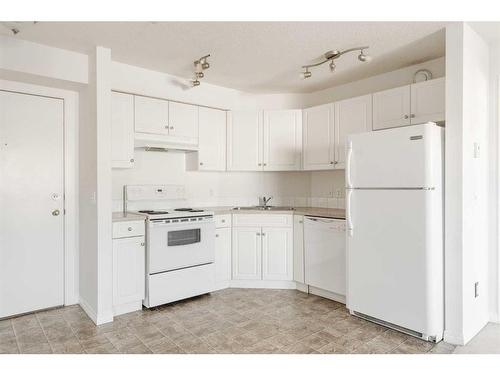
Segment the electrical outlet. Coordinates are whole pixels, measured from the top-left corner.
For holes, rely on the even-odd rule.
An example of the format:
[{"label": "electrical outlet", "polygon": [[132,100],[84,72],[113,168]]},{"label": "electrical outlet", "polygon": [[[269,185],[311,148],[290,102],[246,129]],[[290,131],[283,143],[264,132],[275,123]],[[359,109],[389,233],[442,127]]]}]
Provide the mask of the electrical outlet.
[{"label": "electrical outlet", "polygon": [[475,298],[479,297],[479,282],[475,282],[474,287]]}]

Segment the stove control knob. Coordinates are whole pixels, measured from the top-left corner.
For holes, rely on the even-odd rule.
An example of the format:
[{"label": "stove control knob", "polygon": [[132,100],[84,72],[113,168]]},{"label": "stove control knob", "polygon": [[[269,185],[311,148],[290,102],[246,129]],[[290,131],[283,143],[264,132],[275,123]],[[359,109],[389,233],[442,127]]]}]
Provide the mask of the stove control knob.
[{"label": "stove control knob", "polygon": [[52,213],[53,216],[59,216],[60,212],[60,210],[56,209],[57,210],[53,210]]}]

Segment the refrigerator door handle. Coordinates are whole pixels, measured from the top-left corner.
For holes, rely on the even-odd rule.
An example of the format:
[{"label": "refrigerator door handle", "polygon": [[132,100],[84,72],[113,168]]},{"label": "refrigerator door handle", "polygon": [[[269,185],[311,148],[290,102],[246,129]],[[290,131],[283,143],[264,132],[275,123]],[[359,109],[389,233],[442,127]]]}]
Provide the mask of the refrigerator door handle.
[{"label": "refrigerator door handle", "polygon": [[346,183],[348,188],[352,188],[350,172],[352,153],[352,143],[350,140],[347,145],[346,165]]},{"label": "refrigerator door handle", "polygon": [[346,201],[346,210],[347,216],[346,214],[347,222],[347,233],[349,237],[353,237],[353,224],[352,220],[351,201],[351,196],[353,191],[349,189],[345,192],[347,192]]}]

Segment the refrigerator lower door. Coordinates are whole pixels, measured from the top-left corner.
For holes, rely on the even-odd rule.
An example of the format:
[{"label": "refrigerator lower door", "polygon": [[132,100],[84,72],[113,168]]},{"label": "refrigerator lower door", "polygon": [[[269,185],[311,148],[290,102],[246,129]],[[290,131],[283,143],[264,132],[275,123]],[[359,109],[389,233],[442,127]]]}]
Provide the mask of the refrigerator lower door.
[{"label": "refrigerator lower door", "polygon": [[440,190],[348,190],[347,195],[347,306],[351,311],[412,331],[417,336],[427,339],[441,340],[443,332],[444,309],[443,240],[442,199]]}]

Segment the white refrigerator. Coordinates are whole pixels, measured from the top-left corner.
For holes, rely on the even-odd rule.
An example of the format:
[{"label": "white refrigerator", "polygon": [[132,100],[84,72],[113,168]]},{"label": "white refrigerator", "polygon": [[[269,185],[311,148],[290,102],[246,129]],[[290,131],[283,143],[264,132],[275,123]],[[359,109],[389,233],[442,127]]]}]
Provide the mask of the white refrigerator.
[{"label": "white refrigerator", "polygon": [[444,129],[433,123],[417,125],[352,135],[347,139],[346,172],[347,260],[347,306],[351,313],[429,341],[441,341],[444,329],[444,292],[443,193]]}]

